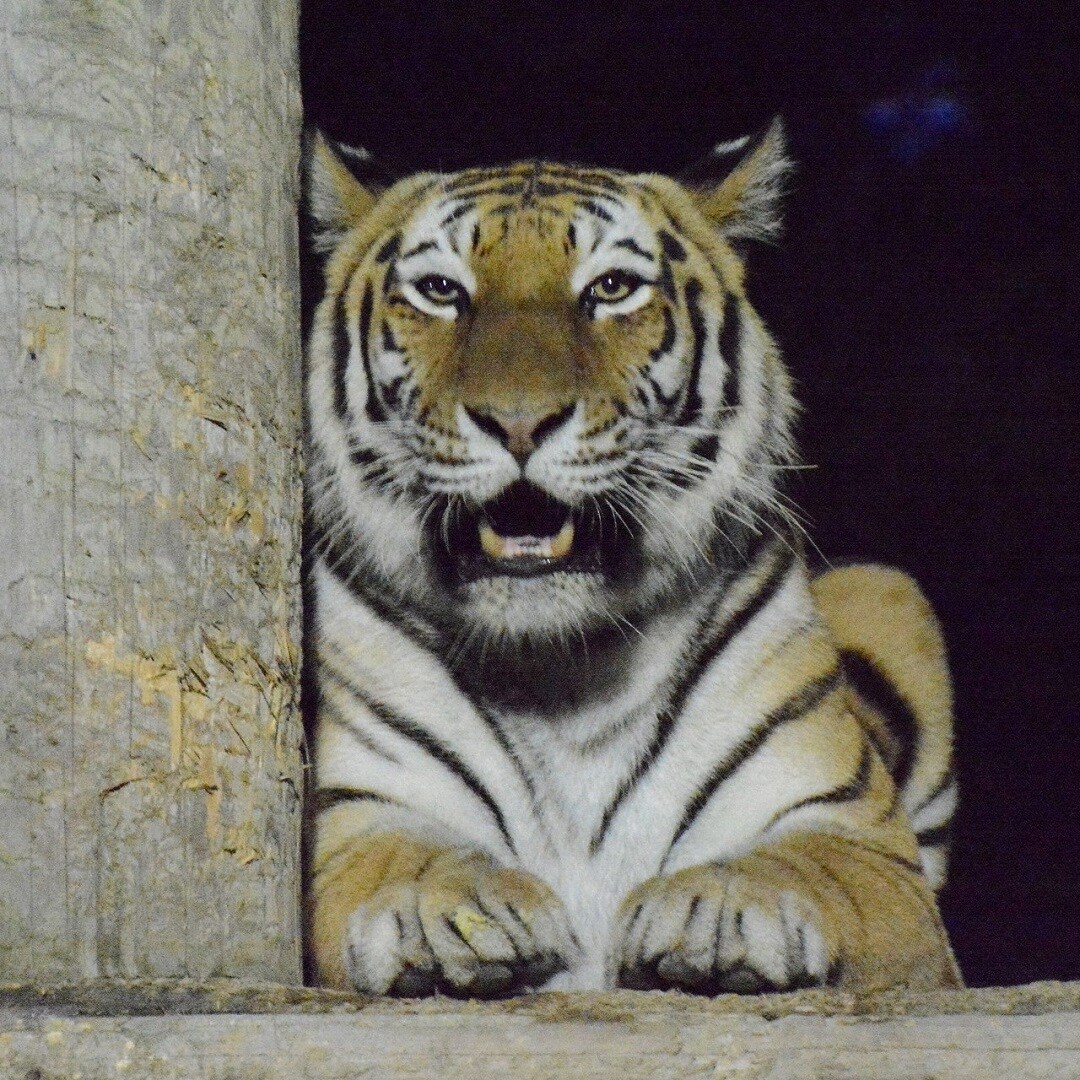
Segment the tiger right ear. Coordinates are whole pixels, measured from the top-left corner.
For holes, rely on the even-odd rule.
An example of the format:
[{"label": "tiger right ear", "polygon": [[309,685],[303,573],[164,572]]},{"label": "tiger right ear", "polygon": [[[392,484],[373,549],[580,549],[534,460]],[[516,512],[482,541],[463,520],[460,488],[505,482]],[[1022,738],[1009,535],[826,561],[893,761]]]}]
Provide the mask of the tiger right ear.
[{"label": "tiger right ear", "polygon": [[326,252],[333,249],[347,231],[354,227],[370,212],[383,192],[393,182],[366,151],[331,142],[317,129],[305,137],[304,158],[308,208],[315,225],[314,244],[317,250]]},{"label": "tiger right ear", "polygon": [[700,210],[730,240],[773,240],[781,229],[780,205],[785,191],[785,180],[794,166],[788,155],[782,120],[778,116],[766,130],[756,137],[746,137],[718,145],[704,160],[680,177],[681,183],[691,191]]}]

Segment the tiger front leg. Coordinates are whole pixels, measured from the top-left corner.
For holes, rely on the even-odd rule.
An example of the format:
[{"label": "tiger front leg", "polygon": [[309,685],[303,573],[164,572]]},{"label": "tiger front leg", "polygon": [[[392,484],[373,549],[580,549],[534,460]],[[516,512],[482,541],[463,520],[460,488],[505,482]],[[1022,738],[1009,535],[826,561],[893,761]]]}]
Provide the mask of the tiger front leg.
[{"label": "tiger front leg", "polygon": [[354,840],[317,871],[313,885],[312,940],[318,982],[367,994],[415,997],[439,992],[458,996],[498,997],[541,985],[574,962],[578,949],[562,902],[546,884],[528,873],[499,866],[475,849],[436,847],[396,832]]},{"label": "tiger front leg", "polygon": [[710,995],[726,992],[751,993],[827,985],[855,991],[873,991],[899,986],[921,989],[962,985],[932,894],[918,868],[888,852],[844,838],[810,833],[792,835],[749,855],[726,864],[705,864],[648,880],[632,892],[619,910],[614,965],[619,986],[642,989],[675,988]]}]

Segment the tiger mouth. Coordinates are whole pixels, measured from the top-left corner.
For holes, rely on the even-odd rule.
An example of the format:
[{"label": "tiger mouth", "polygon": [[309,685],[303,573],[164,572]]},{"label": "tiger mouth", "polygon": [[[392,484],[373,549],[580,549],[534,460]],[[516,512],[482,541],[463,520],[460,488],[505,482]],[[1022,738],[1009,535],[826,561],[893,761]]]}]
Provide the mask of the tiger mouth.
[{"label": "tiger mouth", "polygon": [[452,562],[456,577],[464,583],[497,576],[533,577],[560,572],[603,573],[612,560],[617,546],[616,530],[611,521],[603,522],[598,514],[569,506],[526,481],[518,481],[494,499],[476,508],[459,511],[442,537],[444,553]]}]

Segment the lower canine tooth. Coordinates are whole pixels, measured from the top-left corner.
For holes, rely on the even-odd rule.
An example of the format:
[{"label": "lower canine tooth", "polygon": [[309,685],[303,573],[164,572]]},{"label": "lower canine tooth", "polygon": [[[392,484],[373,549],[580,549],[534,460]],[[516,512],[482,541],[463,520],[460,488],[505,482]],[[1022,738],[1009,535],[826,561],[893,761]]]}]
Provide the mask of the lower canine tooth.
[{"label": "lower canine tooth", "polygon": [[568,518],[558,533],[551,541],[551,558],[562,559],[570,553],[574,539],[574,523]]},{"label": "lower canine tooth", "polygon": [[496,533],[486,521],[481,521],[479,528],[479,537],[483,551],[491,559],[503,559],[507,557],[507,545],[504,539]]}]

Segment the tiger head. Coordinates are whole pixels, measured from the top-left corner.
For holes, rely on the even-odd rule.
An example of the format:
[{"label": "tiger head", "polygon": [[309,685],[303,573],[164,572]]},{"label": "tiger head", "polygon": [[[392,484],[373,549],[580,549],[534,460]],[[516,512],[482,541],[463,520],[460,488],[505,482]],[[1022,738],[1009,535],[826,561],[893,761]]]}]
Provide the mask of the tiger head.
[{"label": "tiger head", "polygon": [[774,476],[792,457],[789,431],[793,408],[788,376],[744,289],[743,241],[771,237],[787,162],[781,128],[776,122],[763,137],[717,147],[717,175],[687,187],[664,176],[533,162],[447,174],[419,174],[381,190],[367,179],[366,156],[314,139],[308,149],[308,179],[317,243],[326,253],[325,283],[309,344],[310,489],[316,539],[327,567],[347,583],[449,633],[497,644],[566,639],[606,627],[626,627],[733,570],[781,511]]}]

